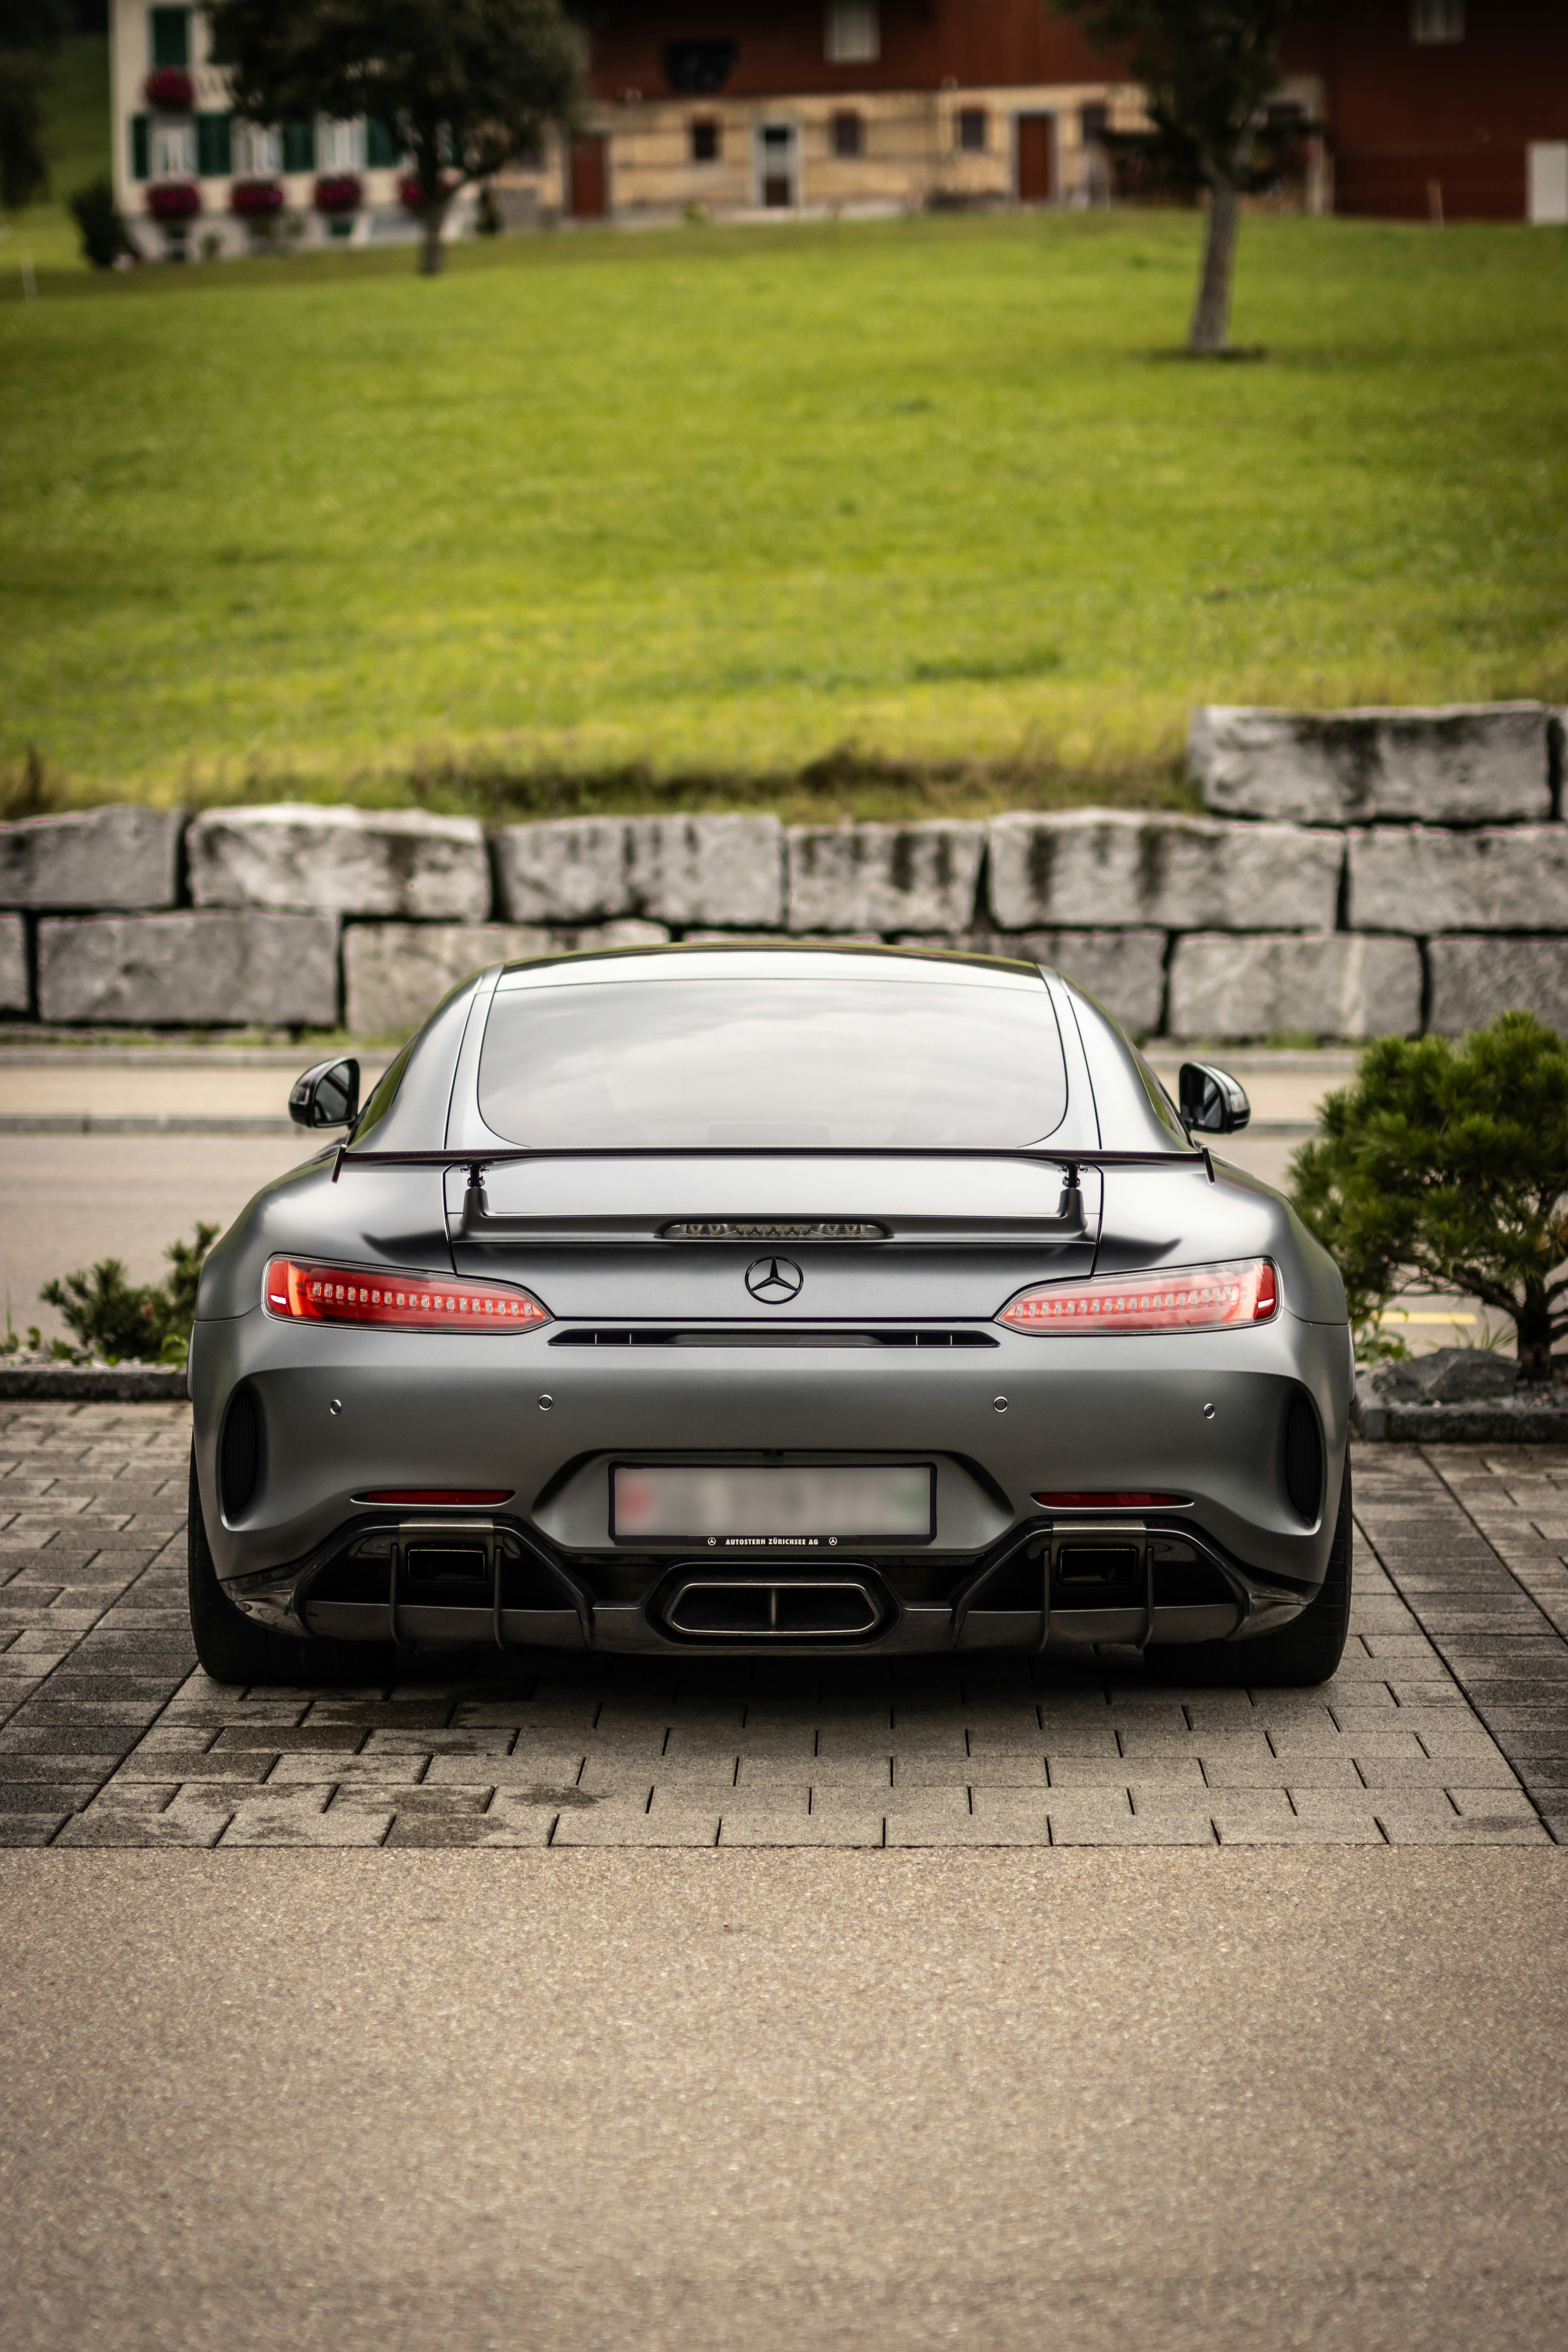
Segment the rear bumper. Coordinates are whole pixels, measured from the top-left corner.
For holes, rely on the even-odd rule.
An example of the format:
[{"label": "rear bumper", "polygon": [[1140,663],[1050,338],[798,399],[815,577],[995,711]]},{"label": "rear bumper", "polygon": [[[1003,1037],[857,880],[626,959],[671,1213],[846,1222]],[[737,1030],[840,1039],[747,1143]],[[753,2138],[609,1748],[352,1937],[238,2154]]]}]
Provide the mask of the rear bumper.
[{"label": "rear bumper", "polygon": [[[679,1550],[638,1561],[611,1544],[601,1468],[617,1454],[679,1459],[933,1459],[939,1463],[937,1540],[892,1584],[894,1605],[859,1654],[1040,1643],[1043,1610],[984,1610],[963,1598],[965,1580],[1045,1523],[1036,1491],[1146,1489],[1184,1495],[1183,1528],[1223,1560],[1237,1589],[1234,1626],[1156,1612],[1151,1627],[1124,1609],[1066,1628],[1054,1610],[1049,1641],[1196,1638],[1266,1631],[1310,1600],[1325,1572],[1344,1456],[1350,1361],[1344,1328],[1281,1317],[1258,1329],[1142,1338],[1045,1339],[996,1331],[996,1347],[954,1350],[551,1349],[549,1332],[443,1338],[292,1327],[255,1314],[196,1326],[192,1372],[198,1476],[218,1576],[245,1607],[251,1579],[286,1586],[369,1517],[363,1496],[384,1486],[506,1489],[505,1519],[558,1576],[554,1608],[437,1608],[404,1594],[395,1632],[405,1641],[474,1641],[689,1655],[691,1644],[668,1632],[649,1597]],[[259,1407],[263,1465],[254,1496],[232,1522],[221,1508],[216,1454],[229,1401],[243,1381]],[[1322,1507],[1310,1525],[1290,1507],[1280,1474],[1280,1430],[1289,1399],[1307,1391],[1323,1436]],[[346,1638],[388,1638],[392,1601],[365,1598],[292,1617],[293,1628]],[[776,1648],[844,1647],[837,1639]]]}]

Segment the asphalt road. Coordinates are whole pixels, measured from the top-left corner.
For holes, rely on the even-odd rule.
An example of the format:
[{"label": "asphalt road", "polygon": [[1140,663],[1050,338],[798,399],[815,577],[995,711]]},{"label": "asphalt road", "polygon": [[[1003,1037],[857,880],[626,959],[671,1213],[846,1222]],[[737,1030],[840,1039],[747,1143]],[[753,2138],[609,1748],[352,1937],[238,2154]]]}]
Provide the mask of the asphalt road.
[{"label": "asphalt road", "polygon": [[0,1855],[5,2128],[0,2158],[0,2299],[7,2352],[243,2352],[591,2347],[1075,2347],[1075,2352],[1525,2352],[1568,2340],[1568,2175],[1563,2164],[1568,1866],[1562,1851],[918,1854],[11,1853]]}]

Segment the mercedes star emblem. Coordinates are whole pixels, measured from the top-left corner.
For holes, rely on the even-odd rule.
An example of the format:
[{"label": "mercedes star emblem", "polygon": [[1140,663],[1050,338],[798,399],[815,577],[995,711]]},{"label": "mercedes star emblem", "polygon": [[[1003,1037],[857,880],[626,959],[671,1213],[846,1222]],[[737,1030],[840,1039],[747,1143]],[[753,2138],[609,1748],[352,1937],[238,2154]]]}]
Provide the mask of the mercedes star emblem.
[{"label": "mercedes star emblem", "polygon": [[753,1297],[764,1304],[783,1304],[794,1299],[802,1289],[804,1277],[798,1266],[789,1259],[765,1255],[754,1260],[747,1269],[745,1280],[747,1289]]}]

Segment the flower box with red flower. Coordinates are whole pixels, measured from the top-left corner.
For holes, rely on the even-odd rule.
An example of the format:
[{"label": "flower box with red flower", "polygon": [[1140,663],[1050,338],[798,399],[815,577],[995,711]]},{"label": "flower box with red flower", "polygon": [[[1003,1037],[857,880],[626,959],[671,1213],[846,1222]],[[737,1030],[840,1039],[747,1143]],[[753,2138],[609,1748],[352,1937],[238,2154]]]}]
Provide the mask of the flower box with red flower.
[{"label": "flower box with red flower", "polygon": [[190,219],[202,212],[201,192],[195,182],[185,178],[158,183],[150,186],[147,195],[147,209],[156,220],[174,225]]},{"label": "flower box with red flower", "polygon": [[[416,174],[409,173],[403,178],[399,186],[399,200],[405,210],[412,214],[420,215],[426,210],[426,198],[423,185]],[[442,180],[442,194],[448,196],[455,191],[458,182],[456,174],[445,173]]]},{"label": "flower box with red flower", "polygon": [[321,174],[315,183],[314,196],[315,208],[323,215],[339,216],[354,214],[360,208],[363,199],[362,183],[358,175],[351,173]]},{"label": "flower box with red flower", "polygon": [[248,220],[265,220],[272,218],[282,210],[286,194],[280,182],[268,178],[248,178],[236,181],[230,189],[230,207],[237,215]]},{"label": "flower box with red flower", "polygon": [[190,112],[194,103],[194,85],[190,74],[182,67],[163,66],[153,68],[146,77],[143,87],[148,104],[156,112],[168,115],[183,115]]}]

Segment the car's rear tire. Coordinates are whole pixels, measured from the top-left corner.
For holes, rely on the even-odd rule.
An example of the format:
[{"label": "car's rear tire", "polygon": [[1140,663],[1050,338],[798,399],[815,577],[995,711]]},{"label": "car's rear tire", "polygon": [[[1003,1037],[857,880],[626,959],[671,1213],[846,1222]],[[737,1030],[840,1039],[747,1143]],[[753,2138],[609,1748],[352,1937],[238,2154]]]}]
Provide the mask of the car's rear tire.
[{"label": "car's rear tire", "polygon": [[1288,1687],[1313,1686],[1328,1680],[1338,1669],[1347,1637],[1351,1602],[1353,1535],[1351,1468],[1346,1459],[1335,1531],[1322,1588],[1300,1616],[1278,1632],[1252,1640],[1151,1647],[1144,1653],[1146,1672],[1152,1679],[1165,1685]]},{"label": "car's rear tire", "polygon": [[237,1610],[221,1588],[205,1528],[193,1449],[190,1471],[187,1538],[189,1612],[198,1660],[205,1672],[218,1682],[234,1685],[276,1686],[384,1683],[389,1677],[395,1654],[390,1644],[334,1643],[273,1633]]}]

